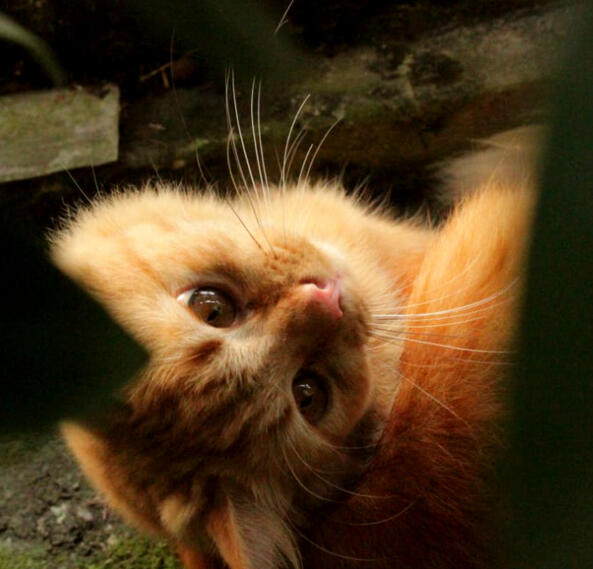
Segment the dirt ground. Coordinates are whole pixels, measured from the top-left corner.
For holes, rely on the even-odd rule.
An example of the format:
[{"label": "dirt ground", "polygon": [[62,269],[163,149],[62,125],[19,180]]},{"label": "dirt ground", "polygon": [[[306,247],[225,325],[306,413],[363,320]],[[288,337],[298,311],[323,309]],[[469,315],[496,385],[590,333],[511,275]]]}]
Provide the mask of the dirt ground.
[{"label": "dirt ground", "polygon": [[132,569],[136,567],[144,569],[174,569],[180,565],[164,544],[154,543],[139,536],[122,524],[118,518],[106,508],[104,503],[87,484],[61,440],[52,435],[29,436],[0,440],[0,555],[0,569]]}]

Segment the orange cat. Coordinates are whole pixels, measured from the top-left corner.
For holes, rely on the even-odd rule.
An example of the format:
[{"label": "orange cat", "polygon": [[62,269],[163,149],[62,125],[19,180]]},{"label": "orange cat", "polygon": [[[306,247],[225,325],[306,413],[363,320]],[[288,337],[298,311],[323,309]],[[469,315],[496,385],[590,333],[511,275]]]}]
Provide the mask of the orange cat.
[{"label": "orange cat", "polygon": [[63,433],[87,476],[127,521],[144,531],[171,541],[188,569],[355,568],[442,569],[482,567],[485,559],[489,494],[486,483],[500,437],[501,396],[516,316],[516,307],[532,200],[528,192],[492,177],[462,200],[443,227],[432,229],[414,221],[398,220],[353,198],[333,183],[255,189],[229,202],[207,191],[201,193],[164,186],[114,194],[77,213],[51,240],[54,263],[89,290],[151,354],[150,365],[119,394],[119,403],[97,424],[65,423]]}]

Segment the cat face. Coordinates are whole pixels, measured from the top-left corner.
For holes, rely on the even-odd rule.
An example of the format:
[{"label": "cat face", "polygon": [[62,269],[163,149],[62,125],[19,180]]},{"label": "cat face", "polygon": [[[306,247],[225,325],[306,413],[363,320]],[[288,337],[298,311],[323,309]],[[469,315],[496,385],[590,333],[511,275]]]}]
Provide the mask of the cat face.
[{"label": "cat face", "polygon": [[[328,225],[303,215],[291,214],[292,223],[286,223],[286,202],[251,212],[249,204],[228,205],[211,196],[189,197],[177,192],[145,192],[112,198],[82,213],[53,240],[53,257],[59,266],[97,296],[131,334],[147,347],[152,357],[148,368],[122,390],[120,407],[112,411],[101,426],[90,429],[74,425],[65,427],[66,437],[89,476],[123,515],[135,524],[178,541],[199,542],[206,552],[217,551],[231,567],[275,567],[281,558],[296,560],[289,520],[305,519],[307,512],[338,499],[342,488],[353,482],[364,467],[368,448],[378,438],[384,410],[377,403],[381,375],[398,357],[373,350],[368,338],[368,301],[378,291],[382,293],[392,279],[374,273],[359,280],[356,254],[349,253],[351,234],[330,242],[327,238]],[[269,528],[253,535],[252,525]]]}]

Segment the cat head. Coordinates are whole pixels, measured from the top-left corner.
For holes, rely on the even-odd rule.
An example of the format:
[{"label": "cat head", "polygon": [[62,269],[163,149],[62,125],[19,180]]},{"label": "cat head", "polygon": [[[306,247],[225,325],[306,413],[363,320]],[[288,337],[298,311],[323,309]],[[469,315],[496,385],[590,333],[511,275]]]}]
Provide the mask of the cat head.
[{"label": "cat head", "polygon": [[297,565],[294,527],[306,525],[309,512],[336,502],[363,471],[372,445],[377,442],[395,387],[390,373],[399,355],[396,348],[374,345],[368,336],[369,302],[393,290],[393,277],[376,268],[360,234],[367,215],[334,189],[294,190],[255,205],[249,198],[228,203],[208,193],[197,196],[163,188],[113,195],[79,212],[52,237],[52,257],[58,266],[99,299],[113,315],[150,353],[150,364],[119,393],[120,404],[92,427],[67,422],[63,431],[85,472],[123,516],[138,526],[181,543],[197,544],[208,555],[221,556],[231,568],[274,568],[287,563]]}]

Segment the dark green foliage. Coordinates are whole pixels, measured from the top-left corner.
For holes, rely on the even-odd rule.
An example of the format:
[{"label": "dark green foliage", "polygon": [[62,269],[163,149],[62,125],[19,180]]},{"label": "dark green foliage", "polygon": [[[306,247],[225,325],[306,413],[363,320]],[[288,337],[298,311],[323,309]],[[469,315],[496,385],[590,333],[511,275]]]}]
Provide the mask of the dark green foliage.
[{"label": "dark green foliage", "polygon": [[102,409],[110,399],[114,389],[127,380],[143,361],[144,353],[110,318],[100,306],[51,265],[42,253],[36,249],[25,232],[5,224],[0,229],[0,246],[4,268],[0,286],[2,301],[2,331],[0,353],[1,384],[0,405],[0,431],[44,428],[50,423],[65,416],[84,416]]},{"label": "dark green foliage", "polygon": [[156,41],[193,52],[199,64],[213,70],[219,75],[221,71],[232,67],[239,77],[275,80],[283,84],[290,76],[303,69],[305,58],[300,54],[279,34],[275,34],[275,28],[280,22],[275,21],[262,7],[262,3],[255,0],[202,0],[198,2],[191,0],[127,0],[127,8],[144,22],[147,30]]},{"label": "dark green foliage", "polygon": [[520,342],[520,361],[516,371],[514,416],[511,426],[512,448],[509,469],[514,517],[507,536],[513,569],[580,569],[593,566],[593,10],[588,11],[578,39],[571,48],[568,64],[560,77],[556,107],[545,165],[541,197],[536,218],[529,266],[527,291]]},{"label": "dark green foliage", "polygon": [[41,39],[21,26],[16,22],[1,12],[0,13],[0,40],[16,43],[27,49],[38,63],[43,71],[52,81],[57,86],[65,84],[65,74],[48,45]]}]

